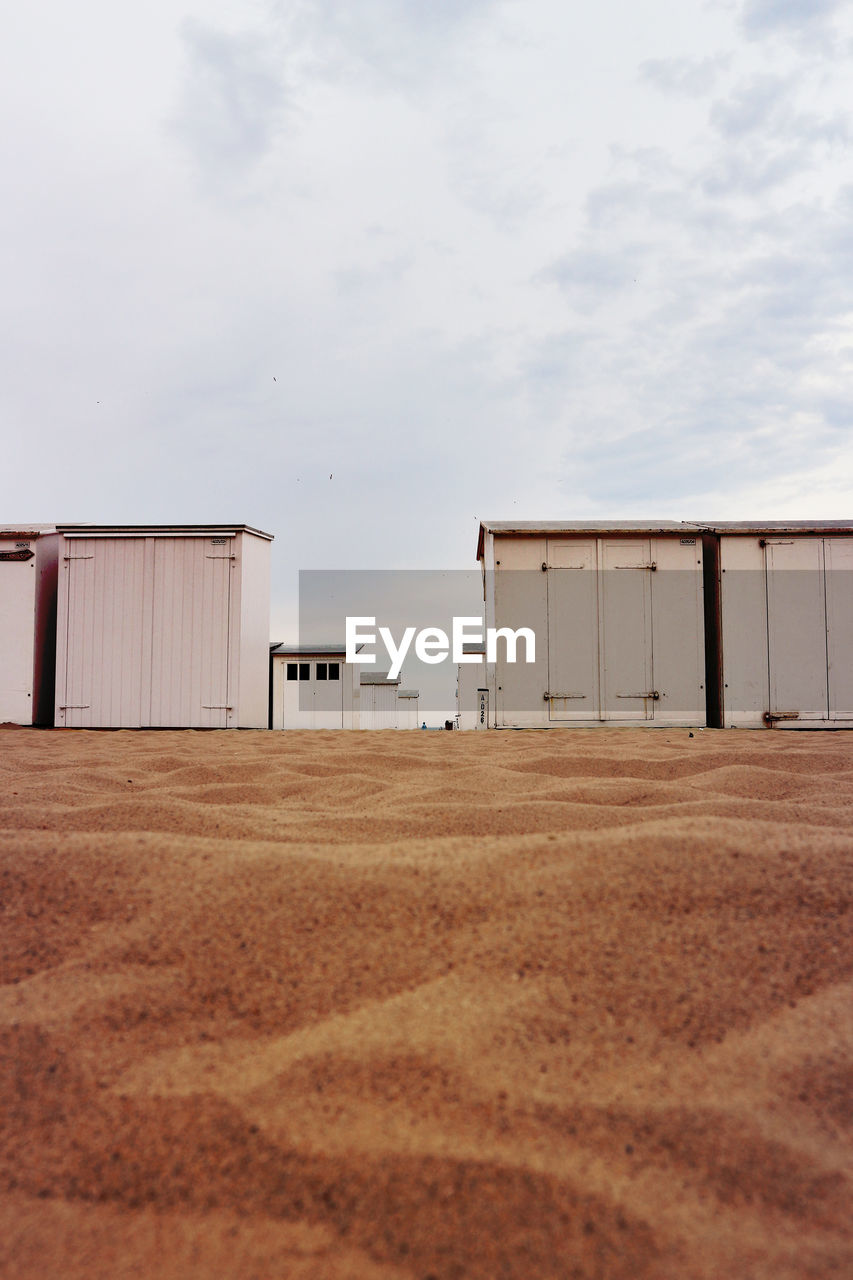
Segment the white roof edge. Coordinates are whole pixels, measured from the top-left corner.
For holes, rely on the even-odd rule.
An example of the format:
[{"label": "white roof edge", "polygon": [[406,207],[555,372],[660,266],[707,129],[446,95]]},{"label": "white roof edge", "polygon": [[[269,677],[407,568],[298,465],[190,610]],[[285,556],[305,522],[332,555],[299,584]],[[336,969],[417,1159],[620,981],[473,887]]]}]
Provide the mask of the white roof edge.
[{"label": "white roof edge", "polygon": [[[335,644],[301,645],[297,643],[281,642],[270,642],[270,653],[286,656],[339,656],[345,659],[347,646]],[[360,652],[364,647],[364,643],[356,645],[356,653]]]},{"label": "white roof edge", "polygon": [[55,524],[27,523],[22,523],[0,525],[0,537],[5,538],[15,537],[28,538],[35,538],[58,532]]},{"label": "white roof edge", "polygon": [[223,535],[244,532],[270,541],[274,540],[274,535],[243,523],[235,522],[226,522],[219,524],[177,524],[171,525],[58,523],[55,527],[57,532],[69,536],[88,537],[111,536],[194,536]]},{"label": "white roof edge", "polygon": [[853,534],[853,519],[843,520],[733,521],[658,521],[650,520],[628,521],[480,521],[477,548],[477,560],[483,559],[485,536],[579,535],[585,534],[598,536],[610,534],[681,535],[723,534],[760,536],[787,533],[806,535],[837,534]]},{"label": "white roof edge", "polygon": [[284,643],[270,645],[270,652],[274,655],[297,658],[314,656],[323,658],[336,657],[345,658],[346,650],[344,646],[329,645],[303,646]]},{"label": "white roof edge", "polygon": [[659,531],[668,533],[699,532],[705,527],[694,522],[682,521],[641,520],[631,521],[605,520],[607,521],[481,521],[481,528],[487,532],[496,533],[517,533],[532,534],[538,533],[615,532],[638,532],[642,531],[655,532]]},{"label": "white roof edge", "polygon": [[647,520],[637,521],[481,521],[481,528],[486,532],[501,534],[512,533],[530,534],[543,533],[599,533],[644,532],[683,533],[816,531],[853,530],[853,519],[841,520],[723,521],[684,521],[680,522]]}]

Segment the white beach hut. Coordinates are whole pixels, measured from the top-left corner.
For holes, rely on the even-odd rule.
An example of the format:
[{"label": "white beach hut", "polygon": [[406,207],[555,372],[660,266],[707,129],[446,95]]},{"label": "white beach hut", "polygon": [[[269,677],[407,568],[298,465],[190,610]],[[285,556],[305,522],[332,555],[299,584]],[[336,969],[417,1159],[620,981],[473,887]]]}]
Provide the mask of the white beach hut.
[{"label": "white beach hut", "polygon": [[59,533],[55,723],[61,727],[113,727],[265,728],[269,720],[269,553],[272,536],[246,525],[112,526],[60,524]]},{"label": "white beach hut", "polygon": [[711,572],[709,591],[717,594],[716,627],[708,629],[709,659],[715,670],[720,691],[715,723],[728,727],[853,728],[853,521],[815,522],[726,522],[705,527],[705,558]]},{"label": "white beach hut", "polygon": [[353,727],[357,700],[354,696],[357,688],[355,664],[347,663],[345,648],[332,645],[305,646],[278,644],[271,647],[271,686],[270,727],[274,729],[349,729]]},{"label": "white beach hut", "polygon": [[396,705],[397,717],[397,728],[403,730],[420,729],[419,712],[419,690],[398,688]]},{"label": "white beach hut", "polygon": [[357,727],[363,730],[386,729],[396,729],[398,725],[397,697],[401,681],[399,677],[392,680],[383,672],[361,670],[359,688],[359,710]]},{"label": "white beach hut", "polygon": [[457,665],[456,708],[456,724],[460,730],[485,729],[489,726],[488,707],[488,694],[485,643],[467,643],[463,643],[463,654],[468,660]]},{"label": "white beach hut", "polygon": [[509,646],[499,637],[494,661],[486,661],[490,724],[500,727],[613,724],[702,725],[706,720],[702,535],[699,527],[665,522],[529,523],[482,522],[476,554],[483,565],[487,628],[532,631],[534,659],[531,663],[530,639],[519,638],[514,662]]},{"label": "white beach hut", "polygon": [[58,537],[52,525],[0,526],[0,723],[29,724],[52,724],[56,630],[57,553]]}]

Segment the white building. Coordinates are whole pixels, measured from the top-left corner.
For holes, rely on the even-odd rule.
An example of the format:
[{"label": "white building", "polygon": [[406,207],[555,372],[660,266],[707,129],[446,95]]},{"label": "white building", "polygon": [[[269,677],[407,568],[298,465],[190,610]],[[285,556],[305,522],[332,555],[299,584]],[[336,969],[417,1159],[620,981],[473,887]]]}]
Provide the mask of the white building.
[{"label": "white building", "polygon": [[53,526],[0,526],[0,723],[52,725],[56,629],[56,590],[58,537]]},{"label": "white building", "polygon": [[485,644],[465,643],[463,647],[463,655],[476,659],[458,664],[457,671],[456,702],[456,727],[462,730],[484,729],[489,727],[488,705],[488,691]]},{"label": "white building", "polygon": [[598,724],[602,723],[784,728],[853,728],[853,521],[697,523],[482,523],[477,553],[483,567],[487,627],[531,628],[536,636],[536,662],[517,661],[509,663],[505,646],[499,641],[495,660],[486,662],[490,725]]},{"label": "white building", "polygon": [[397,728],[403,730],[419,729],[421,726],[419,716],[419,690],[398,688],[397,693]]},{"label": "white building", "polygon": [[271,688],[270,727],[274,729],[350,729],[356,727],[358,700],[357,667],[345,661],[345,648],[334,646],[304,646],[280,644],[272,647],[270,656]]},{"label": "white building", "polygon": [[400,679],[388,680],[384,672],[369,671],[359,664],[346,662],[346,647],[331,645],[299,645],[277,644],[270,648],[270,727],[274,729],[357,729],[418,728],[419,694],[417,690],[400,688]]},{"label": "white building", "polygon": [[558,725],[697,725],[706,723],[703,569],[702,535],[697,527],[666,523],[481,523],[477,553],[483,567],[487,628],[528,629],[536,642],[519,637],[515,662],[505,642],[498,638],[495,659],[486,663],[490,724],[499,727],[542,727]]},{"label": "white building", "polygon": [[709,627],[708,647],[720,686],[718,722],[726,727],[853,728],[853,522],[797,522],[777,523],[722,523],[709,528],[706,538],[706,558],[713,567],[712,590],[717,596],[717,628]]},{"label": "white building", "polygon": [[269,556],[271,535],[245,525],[105,526],[60,524],[59,532],[55,722],[58,727],[109,727],[266,728],[268,721],[269,685]]},{"label": "white building", "polygon": [[388,679],[387,673],[362,669],[360,674],[359,689],[359,714],[357,727],[363,730],[384,729],[396,729],[398,725],[398,713],[397,709],[398,693],[401,683],[400,678]]}]

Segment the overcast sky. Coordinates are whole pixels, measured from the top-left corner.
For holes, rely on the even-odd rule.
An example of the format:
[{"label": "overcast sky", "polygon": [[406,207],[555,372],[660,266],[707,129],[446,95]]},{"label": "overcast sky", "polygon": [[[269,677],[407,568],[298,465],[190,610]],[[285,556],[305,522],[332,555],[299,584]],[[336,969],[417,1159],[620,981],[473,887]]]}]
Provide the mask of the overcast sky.
[{"label": "overcast sky", "polygon": [[0,521],[248,522],[274,533],[273,633],[285,639],[300,568],[470,568],[479,518],[840,518],[853,516],[853,13],[843,0],[278,0],[116,4],[114,0],[38,1],[7,16],[0,52],[3,164]]}]

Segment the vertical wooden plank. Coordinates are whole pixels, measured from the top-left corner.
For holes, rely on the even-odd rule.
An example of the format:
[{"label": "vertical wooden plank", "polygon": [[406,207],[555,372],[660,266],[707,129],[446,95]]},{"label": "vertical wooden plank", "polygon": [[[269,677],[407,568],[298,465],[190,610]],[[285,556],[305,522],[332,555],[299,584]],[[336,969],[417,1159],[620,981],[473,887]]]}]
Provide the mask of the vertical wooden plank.
[{"label": "vertical wooden plank", "polygon": [[548,675],[548,714],[551,721],[591,721],[600,719],[598,591],[596,540],[568,540],[549,540],[547,557]]},{"label": "vertical wooden plank", "polygon": [[507,727],[538,727],[548,723],[548,710],[544,695],[547,691],[548,679],[547,641],[548,631],[547,574],[541,570],[547,555],[547,541],[543,538],[523,538],[501,537],[494,541],[495,564],[491,587],[493,593],[495,626],[516,631],[521,628],[533,629],[536,639],[535,663],[525,662],[526,645],[523,639],[518,643],[515,663],[508,662],[507,646],[502,638],[498,640],[494,671],[496,724]]},{"label": "vertical wooden plank", "polygon": [[770,713],[784,715],[796,713],[798,721],[821,720],[828,718],[828,696],[826,642],[826,610],[823,547],[821,538],[791,538],[767,541],[765,547],[767,588]]},{"label": "vertical wooden plank", "polygon": [[649,540],[603,539],[601,550],[601,656],[602,720],[648,720],[653,718],[655,703],[651,698],[641,696],[653,692],[650,568],[651,560]]},{"label": "vertical wooden plank", "polygon": [[659,537],[651,540],[651,557],[657,568],[649,576],[651,603],[652,668],[659,699],[654,705],[655,723],[702,725],[706,723],[706,715],[702,547],[701,538],[688,535],[684,537]]},{"label": "vertical wooden plank", "polygon": [[831,720],[853,721],[853,538],[835,537],[825,539],[825,548],[829,714]]}]

